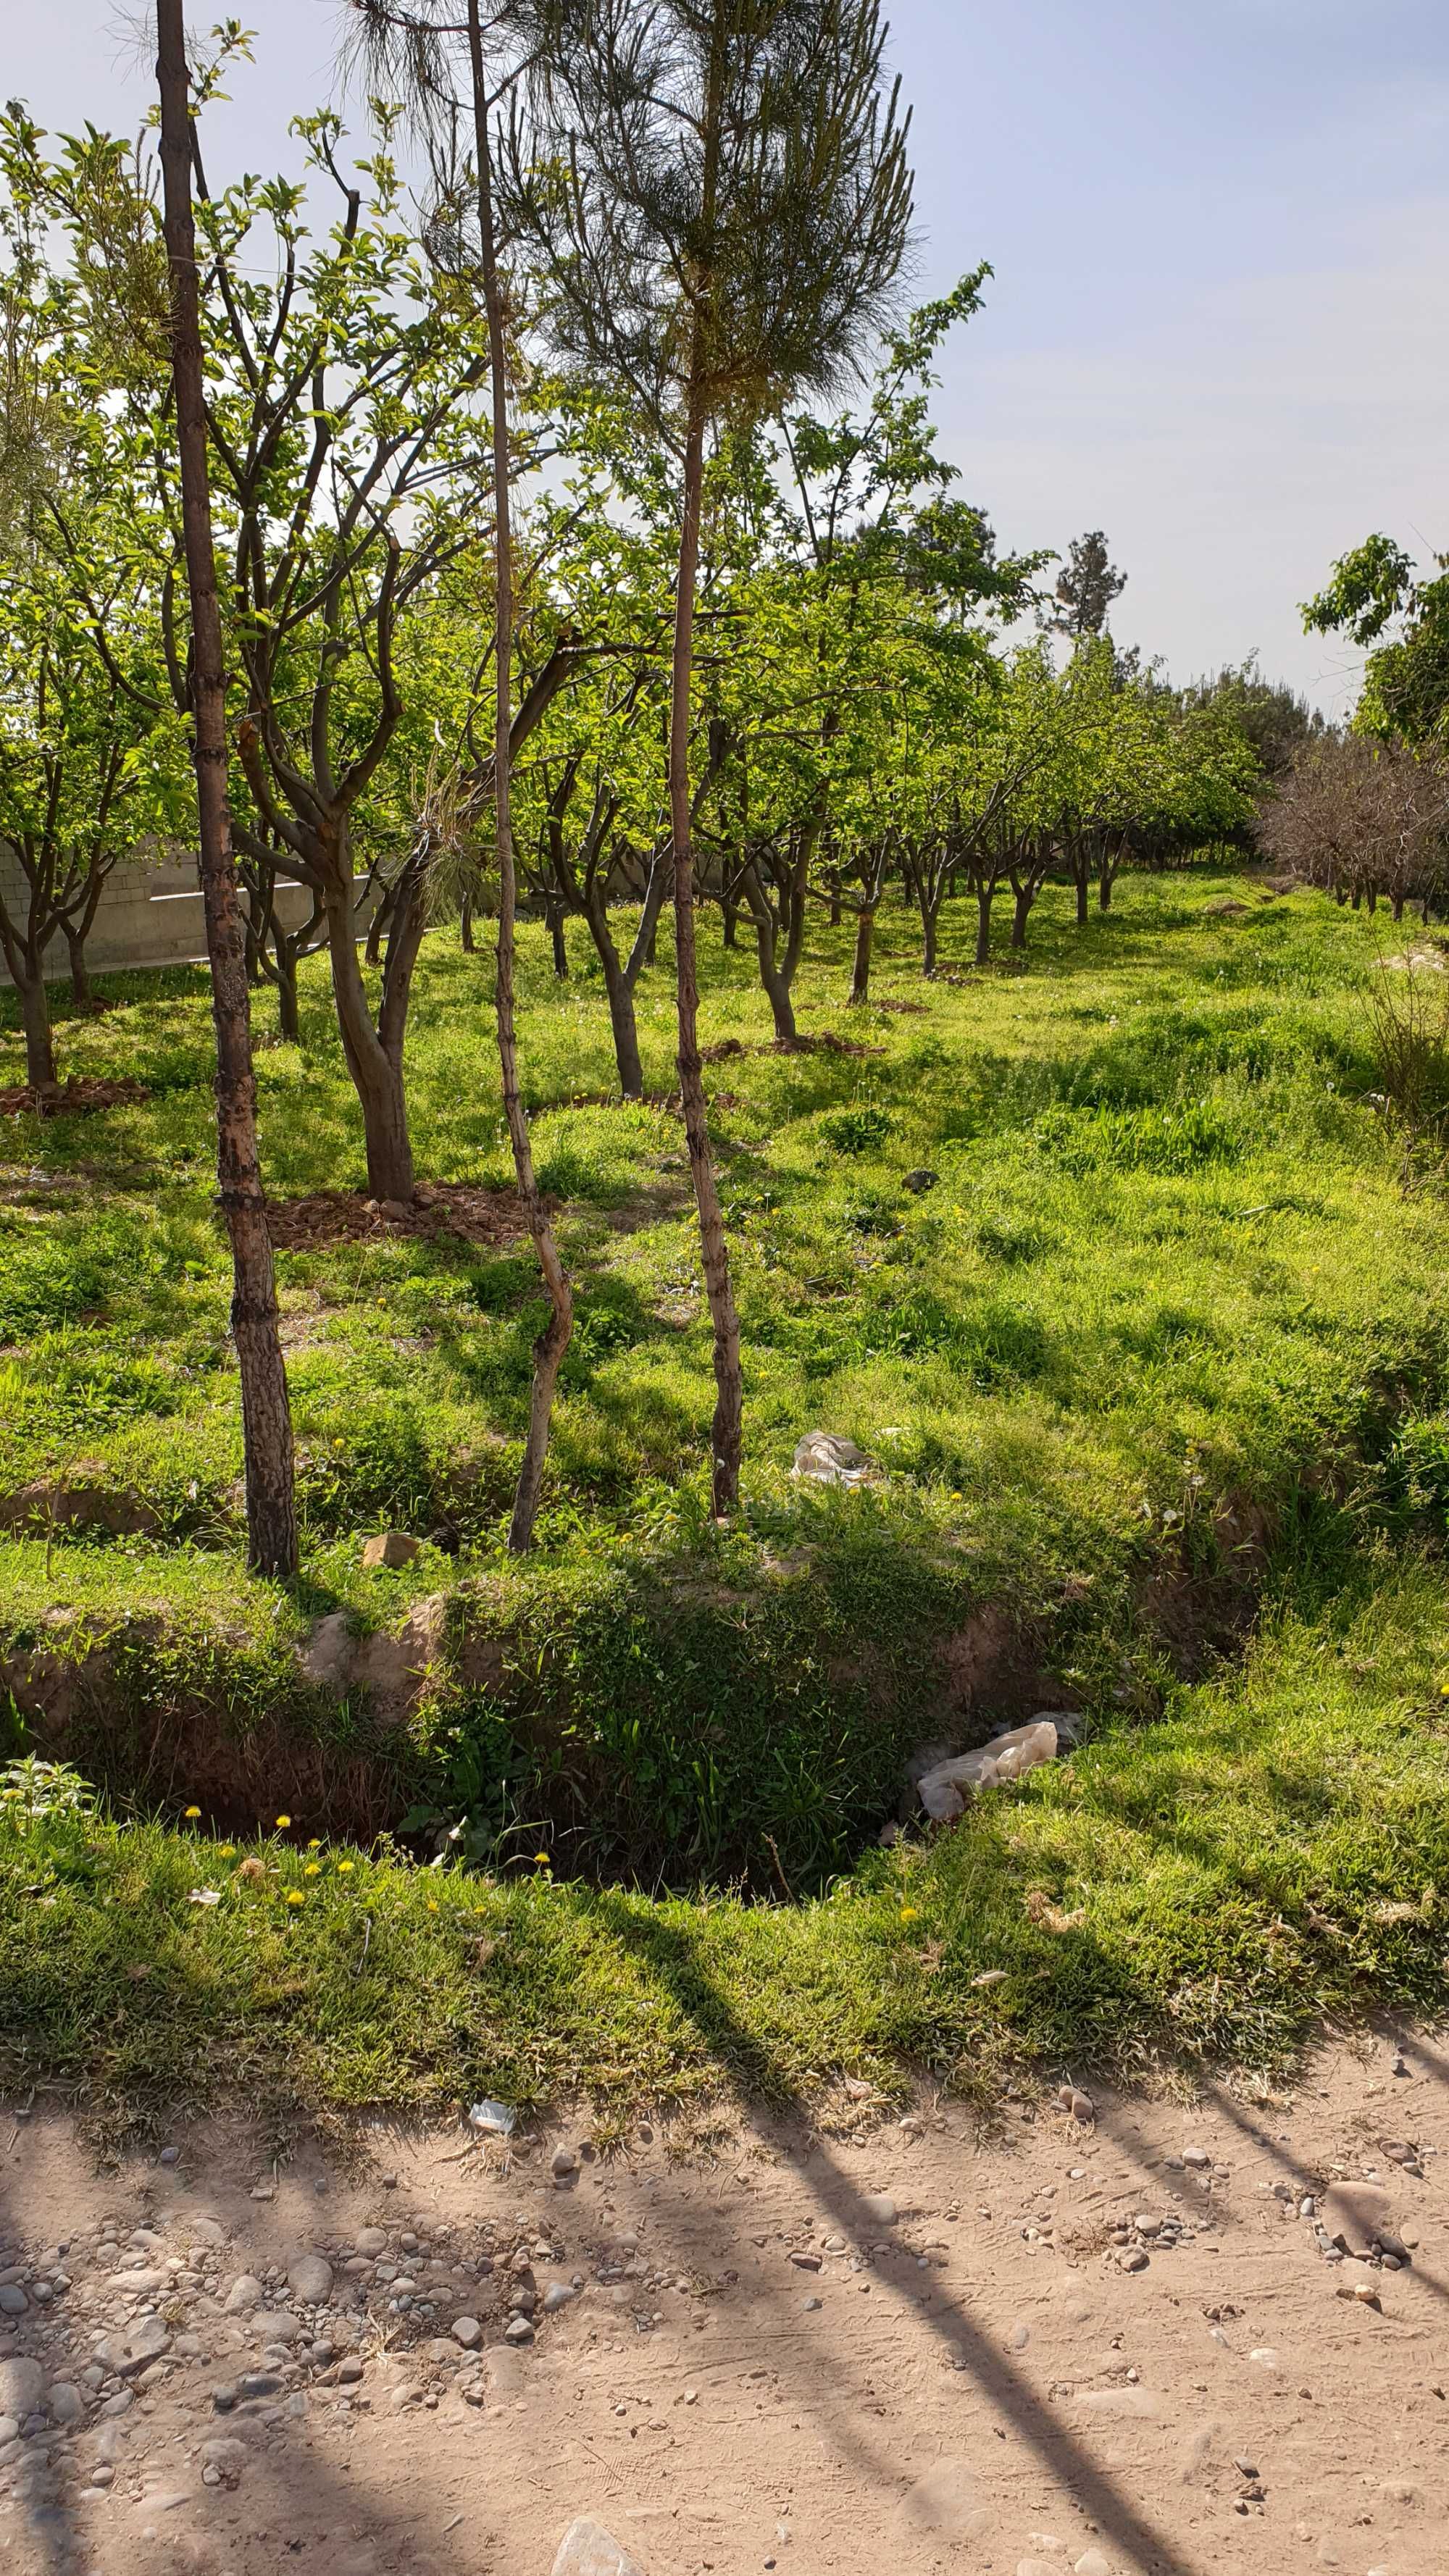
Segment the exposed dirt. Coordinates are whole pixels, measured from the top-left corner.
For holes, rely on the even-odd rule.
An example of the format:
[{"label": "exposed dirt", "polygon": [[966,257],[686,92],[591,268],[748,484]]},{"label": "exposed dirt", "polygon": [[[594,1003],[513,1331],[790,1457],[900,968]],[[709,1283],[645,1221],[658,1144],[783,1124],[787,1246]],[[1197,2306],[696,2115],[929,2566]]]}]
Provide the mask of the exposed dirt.
[{"label": "exposed dirt", "polygon": [[[960,2108],[923,2101],[914,2122],[873,2126],[868,2102],[838,2102],[840,2135],[748,2118],[684,2136],[638,2123],[621,2153],[596,2155],[580,2122],[562,2132],[579,2170],[556,2183],[553,2135],[467,2152],[462,2131],[421,2135],[379,2122],[284,2151],[238,2120],[167,2142],[180,2156],[100,2174],[74,2123],[39,2109],[0,2126],[5,2238],[0,2284],[25,2311],[0,2317],[0,2389],[26,2390],[4,2363],[27,2356],[74,2395],[34,2404],[30,2435],[0,2440],[0,2568],[93,2576],[255,2576],[296,2562],[333,2576],[545,2576],[572,2517],[595,2514],[651,2576],[756,2570],[962,2570],[962,2576],[1219,2576],[1220,2570],[1429,2576],[1449,2566],[1449,2285],[1444,2249],[1449,2058],[1424,2043],[1323,2052],[1292,2100],[1209,2089],[1195,2102],[1096,2099],[1096,2122],[1008,2099],[989,2139]],[[1394,2268],[1325,2255],[1334,2176],[1377,2181],[1412,2260]],[[149,2307],[157,2359],[139,2368],[97,2339],[124,2334]],[[536,2304],[535,2341],[503,2342],[515,2291]],[[333,2267],[331,2297],[287,2271],[314,2251]],[[578,2292],[545,2314],[548,2289]]]},{"label": "exposed dirt", "polygon": [[853,1057],[862,1057],[884,1054],[883,1046],[845,1038],[834,1032],[826,1031],[814,1034],[799,1032],[792,1038],[778,1038],[756,1044],[747,1044],[735,1038],[727,1038],[701,1050],[701,1062],[712,1063],[749,1055],[782,1054],[788,1055],[821,1052]]},{"label": "exposed dirt", "polygon": [[[268,1229],[275,1247],[302,1250],[340,1241],[370,1241],[387,1234],[434,1238],[449,1234],[478,1243],[502,1247],[527,1237],[527,1220],[515,1189],[489,1190],[461,1183],[420,1185],[412,1201],[377,1201],[362,1191],[326,1190],[302,1198],[268,1203]],[[559,1202],[546,1197],[545,1210],[554,1214]]]},{"label": "exposed dirt", "polygon": [[98,1111],[121,1105],[143,1102],[151,1096],[148,1086],[130,1078],[79,1077],[72,1075],[49,1098],[27,1085],[0,1087],[0,1116],[38,1112],[45,1116],[68,1115]]}]

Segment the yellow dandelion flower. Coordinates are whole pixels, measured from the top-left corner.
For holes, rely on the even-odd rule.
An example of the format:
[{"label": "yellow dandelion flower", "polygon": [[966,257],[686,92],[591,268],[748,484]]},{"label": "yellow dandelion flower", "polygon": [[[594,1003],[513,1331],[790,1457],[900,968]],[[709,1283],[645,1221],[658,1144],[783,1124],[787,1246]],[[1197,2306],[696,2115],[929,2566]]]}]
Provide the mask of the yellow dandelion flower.
[{"label": "yellow dandelion flower", "polygon": [[550,1855],[545,1851],[539,1851],[534,1856],[534,1865],[543,1868],[551,1867]]},{"label": "yellow dandelion flower", "polygon": [[198,1820],[201,1813],[199,1806],[193,1804],[188,1806],[184,1811],[185,1820]]},{"label": "yellow dandelion flower", "polygon": [[919,1909],[908,1905],[901,1908],[899,1919],[904,1925],[919,1919]]},{"label": "yellow dandelion flower", "polygon": [[310,1879],[320,1874],[320,1863],[312,1862],[305,1866],[304,1875]]},{"label": "yellow dandelion flower", "polygon": [[289,1907],[301,1907],[305,1902],[305,1897],[302,1892],[294,1889],[288,1892],[286,1900]]},{"label": "yellow dandelion flower", "polygon": [[229,1842],[218,1847],[218,1858],[229,1859],[235,1856],[236,1847]]},{"label": "yellow dandelion flower", "polygon": [[289,1814],[279,1814],[275,1820],[276,1829],[284,1830],[290,1827],[292,1820]]},{"label": "yellow dandelion flower", "polygon": [[343,1860],[337,1864],[338,1874],[348,1874],[353,1870],[354,1864],[350,1861]]},{"label": "yellow dandelion flower", "polygon": [[437,1903],[428,1899],[426,1909],[431,1914],[437,1914],[439,1910]]},{"label": "yellow dandelion flower", "polygon": [[311,1838],[306,1847],[309,1851],[316,1852],[322,1848],[321,1840],[318,1838]]}]

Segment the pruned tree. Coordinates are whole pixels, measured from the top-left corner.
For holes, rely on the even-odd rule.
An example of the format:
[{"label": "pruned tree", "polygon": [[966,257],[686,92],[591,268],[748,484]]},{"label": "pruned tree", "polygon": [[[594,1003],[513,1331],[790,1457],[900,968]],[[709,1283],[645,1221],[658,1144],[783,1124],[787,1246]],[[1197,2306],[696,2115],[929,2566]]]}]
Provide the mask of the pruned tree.
[{"label": "pruned tree", "polygon": [[515,200],[538,251],[553,339],[567,361],[629,390],[673,460],[678,477],[678,540],[668,766],[681,1087],[713,1329],[717,1398],[712,1435],[714,1508],[723,1515],[738,1501],[743,1412],[739,1334],[708,1132],[699,1042],[692,846],[691,731],[695,601],[706,449],[714,424],[766,416],[842,373],[880,317],[908,243],[912,193],[895,97],[882,91],[884,32],[874,0],[618,0],[539,0],[538,141],[516,139],[510,168]]},{"label": "pruned tree", "polygon": [[1301,881],[1371,912],[1385,899],[1397,923],[1410,901],[1420,904],[1424,919],[1449,882],[1449,769],[1440,757],[1357,735],[1329,736],[1307,747],[1258,810],[1257,833],[1270,858]]}]

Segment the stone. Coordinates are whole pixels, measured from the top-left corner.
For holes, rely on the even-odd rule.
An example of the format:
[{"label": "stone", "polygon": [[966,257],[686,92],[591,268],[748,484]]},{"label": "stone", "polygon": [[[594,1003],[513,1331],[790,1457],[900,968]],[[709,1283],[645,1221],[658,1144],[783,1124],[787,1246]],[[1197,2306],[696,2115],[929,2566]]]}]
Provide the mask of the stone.
[{"label": "stone", "polygon": [[20,2429],[17,2419],[10,2415],[0,2415],[0,2455],[4,2454],[9,2445],[18,2441]]},{"label": "stone", "polygon": [[385,2254],[389,2240],[386,2231],[379,2227],[368,2227],[360,2230],[355,2241],[357,2255],[373,2260]]},{"label": "stone", "polygon": [[961,2460],[948,2458],[939,2460],[913,2483],[905,2498],[905,2513],[915,2525],[964,2541],[980,2541],[990,2533],[992,2519],[971,2469]]},{"label": "stone", "polygon": [[924,1194],[938,1185],[940,1175],[930,1168],[920,1167],[903,1174],[900,1186],[916,1195]]},{"label": "stone", "polygon": [[288,2288],[306,2306],[321,2306],[330,2299],[333,2285],[333,2273],[331,2264],[315,2252],[297,2256],[289,2266],[287,2276]]},{"label": "stone", "polygon": [[24,2290],[16,2283],[0,2284],[0,2315],[19,2316],[27,2312],[29,2303]]},{"label": "stone", "polygon": [[505,2331],[505,2341],[514,2346],[523,2346],[532,2344],[535,2338],[535,2329],[530,2319],[523,2315],[514,2315]]},{"label": "stone", "polygon": [[224,2312],[230,2315],[246,2314],[258,2306],[264,2295],[262,2285],[253,2275],[241,2274],[232,2284],[223,2302]]},{"label": "stone", "polygon": [[581,2516],[570,2525],[563,2536],[553,2566],[553,2576],[644,2576],[638,2563],[600,2522]]},{"label": "stone", "polygon": [[1102,2552],[1094,2547],[1089,2547],[1074,2563],[1074,2576],[1113,2576],[1111,2565]]},{"label": "stone", "polygon": [[208,2469],[218,2472],[222,2481],[230,2485],[235,2484],[249,2457],[248,2446],[242,2440],[230,2437],[211,2438],[202,2445],[203,2474]]},{"label": "stone", "polygon": [[862,1484],[873,1472],[872,1461],[853,1441],[817,1430],[804,1436],[797,1445],[791,1472],[794,1477],[851,1487]]},{"label": "stone", "polygon": [[15,2357],[0,2360],[0,2417],[22,2419],[36,2410],[41,2403],[45,2387],[45,2373],[40,2363],[30,2358]]},{"label": "stone", "polygon": [[1212,2159],[1208,2152],[1200,2147],[1188,2147],[1183,2150],[1182,2162],[1187,2169],[1200,2171],[1211,2167]]},{"label": "stone", "polygon": [[890,2195],[881,2193],[864,2194],[862,2205],[864,2212],[876,2225],[892,2228],[898,2221],[898,2207]]},{"label": "stone", "polygon": [[395,1531],[373,1535],[365,1541],[362,1552],[362,1564],[365,1569],[398,1568],[411,1562],[420,1554],[420,1542],[410,1535]]},{"label": "stone", "polygon": [[96,2348],[95,2358],[109,2373],[121,2377],[129,2377],[143,2370],[167,2352],[171,2342],[170,2332],[158,2316],[143,2316],[122,2333],[105,2338]]},{"label": "stone", "polygon": [[801,2269],[817,2272],[822,2268],[822,2257],[818,2252],[796,2249],[790,2252],[789,2259],[792,2265]]},{"label": "stone", "polygon": [[142,2268],[111,2275],[105,2285],[108,2291],[138,2298],[150,2297],[170,2287],[172,2276],[169,2272],[154,2268]]},{"label": "stone", "polygon": [[935,1764],[916,1779],[916,1792],[928,1817],[935,1821],[950,1822],[962,1815],[969,1796],[1016,1779],[1030,1769],[1057,1756],[1059,1738],[1056,1724],[1051,1718],[1041,1718],[1002,1733],[978,1749]]},{"label": "stone", "polygon": [[275,2373],[264,2371],[244,2374],[239,2383],[239,2394],[242,2399],[249,2400],[280,2394],[284,2382]]},{"label": "stone", "polygon": [[348,2356],[338,2365],[337,2380],[340,2385],[356,2385],[364,2378],[364,2365],[358,2356]]},{"label": "stone", "polygon": [[551,2160],[551,2172],[556,2179],[566,2179],[576,2174],[578,2170],[578,2157],[570,2147],[560,2145],[555,2151]]},{"label": "stone", "polygon": [[578,2293],[573,2284],[560,2281],[549,2283],[544,2293],[542,2305],[544,2313],[548,2315],[556,2314],[575,2299]]},{"label": "stone", "polygon": [[255,2330],[266,2343],[289,2345],[300,2340],[303,2331],[300,2321],[288,2310],[264,2310],[255,2311]]},{"label": "stone", "polygon": [[353,1651],[353,1637],[349,1613],[341,1611],[325,1615],[314,1623],[298,1653],[298,1663],[303,1678],[315,1688],[325,1690],[339,1698],[346,1694]]},{"label": "stone", "polygon": [[1392,2206],[1388,2192],[1370,2184],[1331,2184],[1322,2196],[1320,2219],[1326,2235],[1349,2255],[1365,2256],[1383,2241],[1386,2232],[1393,2236]]},{"label": "stone", "polygon": [[46,2408],[52,2422],[58,2425],[70,2425],[84,2420],[85,2402],[81,2391],[74,2383],[58,2382],[51,2385],[46,2398]]},{"label": "stone", "polygon": [[1124,2251],[1118,2258],[1120,2268],[1130,2274],[1140,2273],[1149,2267],[1149,2257],[1146,2251],[1140,2247]]},{"label": "stone", "polygon": [[456,2318],[452,2323],[451,2332],[454,2341],[463,2348],[470,2350],[480,2346],[482,2338],[482,2329],[479,2320],[471,2316],[464,2315]]}]

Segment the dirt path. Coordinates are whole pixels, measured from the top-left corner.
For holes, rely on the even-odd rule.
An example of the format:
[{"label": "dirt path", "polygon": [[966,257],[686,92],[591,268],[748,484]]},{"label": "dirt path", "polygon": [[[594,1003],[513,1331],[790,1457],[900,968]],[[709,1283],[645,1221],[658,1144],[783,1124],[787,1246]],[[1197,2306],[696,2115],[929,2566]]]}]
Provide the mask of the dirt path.
[{"label": "dirt path", "polygon": [[[173,2569],[242,2576],[298,2565],[331,2576],[548,2576],[565,2525],[595,2514],[651,2576],[823,2576],[823,2571],[1004,2571],[1004,2576],[1198,2576],[1235,2569],[1427,2576],[1449,2569],[1449,2263],[1445,2203],[1449,2057],[1416,2039],[1395,2074],[1391,2043],[1323,2053],[1292,2100],[1251,2102],[1214,2088],[1192,2105],[1097,2100],[1095,2125],[1009,2100],[990,2139],[952,2106],[844,2139],[743,2122],[705,2147],[640,2125],[625,2154],[593,2155],[578,2127],[499,2157],[458,2156],[460,2138],[371,2127],[280,2161],[239,2123],[180,2138],[178,2159],[102,2174],[67,2120],[0,2113],[0,2440],[0,2575],[135,2576]],[[1322,2230],[1344,2218],[1335,2177],[1387,2195],[1348,2214],[1403,2242],[1408,2262],[1329,2259]]]}]

